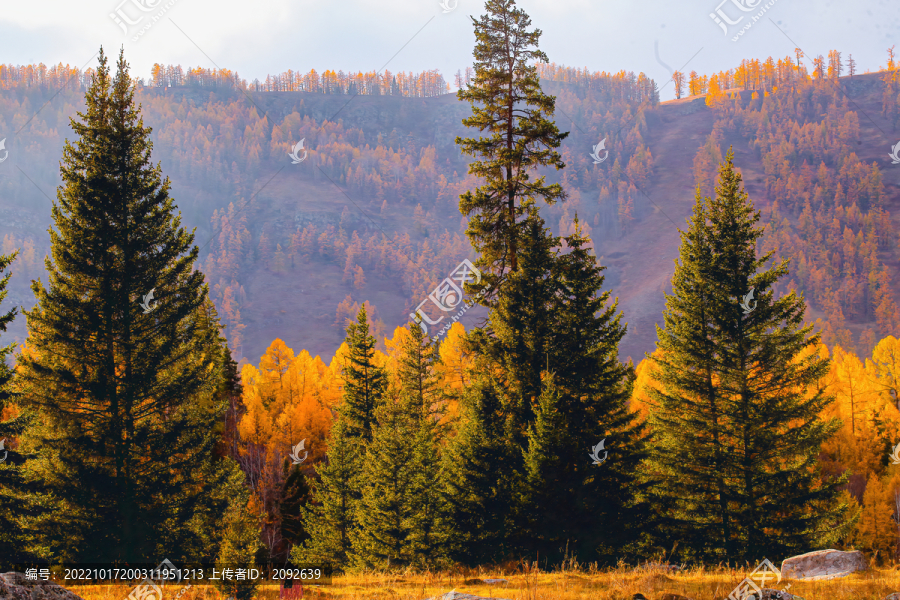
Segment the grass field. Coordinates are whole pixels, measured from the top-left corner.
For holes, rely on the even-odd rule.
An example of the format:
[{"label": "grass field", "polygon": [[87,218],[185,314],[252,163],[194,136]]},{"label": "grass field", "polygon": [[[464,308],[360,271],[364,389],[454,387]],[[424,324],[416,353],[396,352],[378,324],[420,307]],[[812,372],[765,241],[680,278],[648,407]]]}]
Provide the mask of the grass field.
[{"label": "grass field", "polygon": [[[602,571],[587,569],[573,569],[556,572],[545,572],[534,568],[509,572],[465,572],[432,574],[398,573],[364,573],[334,577],[332,585],[307,588],[303,600],[422,600],[455,590],[480,596],[513,600],[631,600],[634,594],[641,593],[649,600],[660,600],[667,594],[677,594],[696,600],[723,600],[756,565],[743,570],[699,568],[673,574],[651,569],[637,572],[630,568]],[[790,584],[789,592],[808,600],[880,600],[892,592],[900,591],[900,569],[876,569],[842,578],[825,581],[794,581],[785,579],[769,588],[783,589]],[[134,587],[125,585],[77,586],[71,590],[86,600],[125,600]],[[223,596],[211,586],[195,586],[181,593],[177,600],[225,600]],[[273,585],[262,585],[256,597],[260,600],[277,600],[280,588]],[[182,588],[170,585],[164,592],[164,600],[174,600]],[[504,578],[509,584],[491,585],[477,582],[484,578]]]}]

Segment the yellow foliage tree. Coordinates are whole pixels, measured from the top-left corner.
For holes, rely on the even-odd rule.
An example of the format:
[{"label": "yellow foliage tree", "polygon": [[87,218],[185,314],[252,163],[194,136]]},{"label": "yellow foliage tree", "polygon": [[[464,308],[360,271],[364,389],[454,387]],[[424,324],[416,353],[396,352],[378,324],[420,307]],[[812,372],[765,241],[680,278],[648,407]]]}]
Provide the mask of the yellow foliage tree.
[{"label": "yellow foliage tree", "polygon": [[900,340],[892,336],[887,336],[875,346],[871,361],[867,361],[867,366],[884,393],[889,398],[894,406],[900,409]]},{"label": "yellow foliage tree", "polygon": [[861,516],[854,535],[854,542],[857,547],[876,553],[877,559],[885,559],[893,556],[896,547],[897,537],[896,527],[892,519],[893,505],[890,490],[886,489],[878,476],[871,474],[868,479],[864,496]]}]

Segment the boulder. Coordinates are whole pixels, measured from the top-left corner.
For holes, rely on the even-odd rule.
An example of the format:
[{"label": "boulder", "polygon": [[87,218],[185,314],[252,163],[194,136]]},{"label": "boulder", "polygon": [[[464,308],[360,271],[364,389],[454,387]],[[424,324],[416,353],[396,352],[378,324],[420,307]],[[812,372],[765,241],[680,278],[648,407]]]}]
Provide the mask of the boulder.
[{"label": "boulder", "polygon": [[24,573],[14,572],[0,573],[0,599],[7,600],[82,600],[80,597],[55,583],[41,580],[27,580]]},{"label": "boulder", "polygon": [[867,564],[862,552],[858,551],[845,552],[832,549],[811,552],[786,559],[782,562],[781,573],[784,578],[803,580],[820,580],[846,576],[854,572],[867,570]]}]

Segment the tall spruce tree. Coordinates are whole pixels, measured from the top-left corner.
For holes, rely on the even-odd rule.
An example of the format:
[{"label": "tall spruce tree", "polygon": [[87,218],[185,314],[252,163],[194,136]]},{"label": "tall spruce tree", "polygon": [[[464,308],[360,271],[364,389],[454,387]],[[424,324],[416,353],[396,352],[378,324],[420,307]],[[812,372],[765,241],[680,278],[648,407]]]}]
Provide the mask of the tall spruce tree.
[{"label": "tall spruce tree", "polygon": [[438,369],[441,361],[438,346],[435,340],[428,339],[420,327],[410,324],[410,337],[404,339],[399,366],[402,404],[411,408],[412,428],[412,445],[410,498],[412,503],[410,546],[414,565],[421,568],[434,568],[442,565],[448,556],[446,543],[453,530],[443,489],[444,472],[441,457],[448,426],[442,421],[446,418],[447,398]]},{"label": "tall spruce tree", "polygon": [[367,450],[364,470],[362,499],[358,507],[359,528],[354,543],[354,551],[358,564],[371,567],[406,566],[433,567],[445,557],[444,544],[449,534],[445,505],[441,489],[442,471],[439,451],[444,429],[438,421],[443,412],[443,396],[436,367],[440,360],[436,345],[427,338],[420,327],[412,325],[408,336],[402,342],[398,364],[398,386],[390,392],[390,399],[378,408],[378,424]]},{"label": "tall spruce tree", "polygon": [[508,442],[506,420],[502,407],[501,394],[490,378],[483,374],[464,390],[460,405],[461,413],[457,434],[450,439],[443,454],[446,496],[454,532],[448,546],[452,559],[472,567],[508,558],[514,550],[510,543],[510,535],[516,528],[514,512],[515,487],[521,483],[521,477],[510,468],[522,461],[521,457]]},{"label": "tall spruce tree", "polygon": [[369,331],[365,303],[363,303],[358,314],[356,323],[350,323],[347,328],[346,339],[349,348],[348,361],[343,370],[343,400],[338,410],[346,422],[349,436],[366,445],[372,438],[372,431],[375,420],[375,409],[382,400],[387,384],[387,375],[384,368],[374,362],[376,341]]},{"label": "tall spruce tree", "polygon": [[[210,431],[219,411],[214,397],[222,375],[222,342],[215,316],[203,308],[207,295],[202,272],[192,270],[198,254],[192,234],[183,229],[159,166],[150,166],[150,131],[138,117],[125,58],[120,54],[116,76],[111,81],[106,57],[101,48],[99,68],[86,95],[87,110],[70,123],[79,140],[66,144],[61,169],[63,181],[52,210],[55,227],[50,229],[52,258],[47,258],[48,284],[32,283],[38,305],[27,314],[29,333],[26,349],[19,358],[21,405],[41,413],[42,419],[22,435],[23,447],[37,457],[25,463],[28,478],[46,491],[42,499],[56,510],[30,523],[43,554],[67,561],[157,561],[161,555],[192,557],[197,544],[196,517],[209,516],[211,491],[232,481],[227,472],[213,465],[215,438]],[[200,481],[198,473],[215,479]]]},{"label": "tall spruce tree", "polygon": [[359,453],[360,446],[349,434],[349,427],[345,419],[339,414],[332,426],[325,461],[317,466],[317,473],[320,479],[313,492],[313,502],[301,508],[302,525],[309,537],[299,545],[294,547],[290,555],[294,564],[313,563],[330,565],[336,572],[346,568],[351,551],[351,542],[356,526],[356,506],[359,500],[359,473],[363,465],[362,457]]},{"label": "tall spruce tree", "polygon": [[763,270],[773,254],[756,257],[757,243],[762,233],[758,216],[742,187],[740,174],[734,171],[732,150],[720,167],[715,199],[702,199],[698,190],[694,212],[683,238],[671,296],[666,296],[665,328],[657,328],[660,391],[651,390],[657,404],[650,410],[654,436],[652,466],[664,482],[658,489],[660,505],[670,511],[664,520],[669,534],[686,546],[690,557],[731,562],[757,561],[763,556],[788,555],[826,546],[845,535],[857,517],[837,495],[847,476],[830,480],[821,473],[816,460],[822,443],[839,428],[838,420],[822,421],[819,414],[832,401],[815,383],[827,372],[828,363],[809,349],[819,341],[803,323],[805,304],[795,293],[776,299],[771,288],[788,273],[787,260]]},{"label": "tall spruce tree", "polygon": [[278,507],[281,525],[281,534],[286,541],[295,546],[305,541],[309,536],[303,525],[301,508],[311,500],[311,490],[306,477],[300,465],[292,465],[290,459],[286,457],[282,466],[284,481],[281,492]]},{"label": "tall spruce tree", "polygon": [[[527,549],[553,560],[561,560],[565,551],[581,560],[596,560],[614,565],[623,555],[639,553],[642,534],[650,524],[650,506],[642,499],[650,482],[640,480],[637,475],[647,455],[645,425],[626,407],[630,391],[630,369],[618,361],[618,345],[625,332],[622,316],[609,290],[603,290],[603,270],[589,250],[590,240],[582,235],[576,216],[576,231],[565,239],[565,249],[556,256],[552,274],[554,292],[550,302],[552,337],[548,340],[550,373],[543,373],[542,394],[534,400],[539,410],[530,429],[524,464],[530,485],[524,486],[521,539]],[[588,451],[604,438],[608,459],[601,465],[593,465]],[[516,313],[514,297],[500,303],[511,313]]]},{"label": "tall spruce tree", "polygon": [[569,133],[559,133],[555,124],[544,117],[554,114],[555,98],[542,93],[536,69],[529,61],[549,62],[547,56],[537,49],[541,30],[528,31],[531,21],[525,12],[515,7],[515,0],[486,0],[486,13],[479,21],[472,18],[477,42],[474,51],[475,80],[457,93],[458,99],[471,102],[473,115],[462,121],[465,126],[489,131],[491,137],[456,139],[463,153],[478,158],[469,165],[469,173],[486,180],[485,184],[460,196],[460,210],[469,220],[467,235],[480,256],[476,264],[484,273],[479,284],[469,284],[469,291],[491,290],[478,301],[488,307],[504,275],[518,270],[520,239],[531,206],[538,197],[551,204],[565,196],[560,184],[546,185],[544,176],[531,181],[529,173],[541,166],[553,166],[558,170],[565,166],[555,150]]},{"label": "tall spruce tree", "polygon": [[485,327],[473,329],[469,336],[469,343],[484,371],[492,374],[499,389],[504,391],[502,397],[510,442],[522,449],[525,445],[525,432],[533,417],[533,406],[541,391],[541,373],[545,370],[549,360],[559,360],[551,345],[554,338],[555,316],[553,312],[558,287],[555,249],[559,244],[559,239],[548,232],[533,206],[520,237],[519,270],[507,278],[503,291],[494,304]]},{"label": "tall spruce tree", "polygon": [[387,384],[387,372],[375,362],[375,339],[369,332],[366,309],[363,303],[355,322],[348,325],[345,339],[349,349],[346,362],[342,369],[343,397],[332,427],[325,463],[316,468],[320,479],[313,493],[313,502],[302,509],[302,524],[310,538],[292,550],[291,557],[296,563],[307,562],[329,563],[337,570],[345,569],[351,560],[353,541],[357,538],[358,520],[358,506],[362,496],[364,458],[377,423],[377,410],[384,400]]},{"label": "tall spruce tree", "polygon": [[[36,507],[30,501],[29,487],[25,483],[21,466],[24,459],[19,452],[11,452],[10,447],[13,438],[18,438],[32,421],[35,415],[30,412],[19,412],[16,417],[12,417],[2,420],[7,408],[12,409],[15,398],[10,385],[13,378],[13,370],[6,362],[14,350],[14,343],[0,348],[0,438],[4,448],[0,454],[0,503],[5,508],[0,513],[0,545],[8,549],[0,559],[0,569],[10,569],[15,563],[33,560],[38,557],[28,551],[30,534],[22,524],[21,518],[27,515],[33,516]],[[4,332],[17,315],[17,306],[0,316],[0,331]],[[0,272],[6,271],[15,260],[18,252],[0,256]],[[0,281],[0,303],[6,298],[8,292],[6,288],[12,273],[8,271]]]}]

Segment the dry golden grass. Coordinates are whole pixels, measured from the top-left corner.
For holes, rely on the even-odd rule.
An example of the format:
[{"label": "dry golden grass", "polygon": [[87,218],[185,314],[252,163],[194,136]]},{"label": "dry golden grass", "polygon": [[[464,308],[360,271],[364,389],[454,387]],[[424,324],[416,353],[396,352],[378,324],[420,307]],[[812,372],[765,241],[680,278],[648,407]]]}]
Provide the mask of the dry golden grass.
[{"label": "dry golden grass", "polygon": [[[428,574],[368,572],[334,577],[332,585],[307,588],[303,600],[420,600],[441,595],[453,590],[480,596],[513,600],[631,600],[633,594],[640,592],[650,600],[658,600],[666,593],[678,594],[696,600],[723,600],[753,567],[746,570],[697,568],[678,573],[669,573],[653,568],[639,571],[629,568],[600,571],[592,569],[568,569],[556,572],[545,572],[535,568],[510,572],[496,571],[476,571]],[[808,600],[880,600],[892,592],[900,591],[900,571],[892,569],[874,569],[867,572],[828,581],[803,582],[784,579],[772,588],[783,589],[790,583],[789,592]],[[71,590],[86,600],[125,600],[134,587],[126,585],[76,586]],[[182,594],[177,600],[226,600],[213,586],[195,586]],[[278,600],[279,587],[274,585],[263,585],[258,590],[258,600]],[[483,578],[505,578],[509,584],[488,585],[474,581]],[[167,586],[163,600],[174,600],[181,587]]]}]

